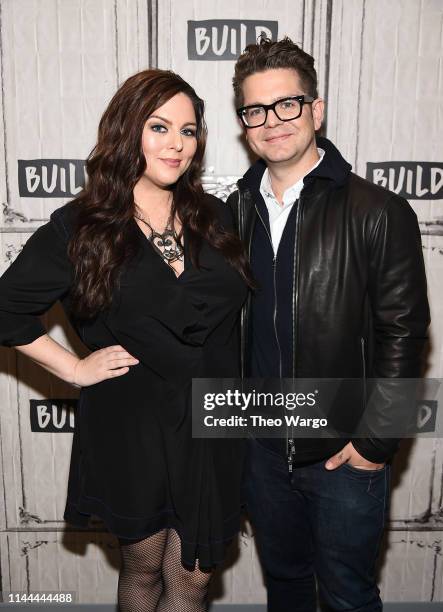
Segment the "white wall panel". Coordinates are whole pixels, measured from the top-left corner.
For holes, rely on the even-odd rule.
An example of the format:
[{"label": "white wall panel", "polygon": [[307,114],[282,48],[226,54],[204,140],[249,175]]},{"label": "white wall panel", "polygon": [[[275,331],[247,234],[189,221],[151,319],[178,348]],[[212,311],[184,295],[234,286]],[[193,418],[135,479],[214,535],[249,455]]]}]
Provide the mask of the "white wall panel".
[{"label": "white wall panel", "polygon": [[117,0],[115,3],[115,14],[117,38],[118,76],[118,82],[121,83],[128,77],[137,72],[149,68],[150,43],[149,36],[149,20],[148,9],[150,3],[146,0]]},{"label": "white wall panel", "polygon": [[443,525],[439,518],[442,512],[443,454],[443,441],[439,439],[423,439],[403,441],[401,449],[394,463],[392,476],[393,490],[391,503],[390,518],[392,528],[429,529],[442,529]]},{"label": "white wall panel", "polygon": [[[0,423],[2,434],[3,479],[6,495],[6,512],[5,519],[7,528],[60,526],[64,526],[63,517],[72,435],[67,433],[32,432],[30,428],[30,400],[48,398],[77,398],[78,390],[55,377],[19,353],[2,348],[3,373],[0,382],[2,394],[2,409],[0,413]],[[54,340],[81,355],[84,348],[63,316],[61,307],[57,304],[44,318],[44,323]],[[30,234],[10,233],[0,233],[3,270],[16,255]]]},{"label": "white wall panel", "polygon": [[11,532],[0,536],[2,565],[5,569],[4,577],[9,575],[10,581],[8,585],[3,584],[3,590],[26,591],[54,591],[58,592],[69,591],[74,592],[77,603],[87,602],[91,604],[115,601],[117,586],[116,578],[119,561],[118,543],[114,538],[106,534],[96,533],[65,533],[48,530],[37,532]]},{"label": "white wall panel", "polygon": [[[3,0],[1,29],[3,60],[3,90],[7,93],[4,100],[7,176],[10,202],[3,222],[12,223],[26,221],[36,222],[47,218],[55,202],[49,199],[18,198],[17,159],[54,158],[85,158],[94,143],[98,121],[106,102],[117,87],[115,5],[105,0]],[[24,216],[21,220],[14,213]]]},{"label": "white wall panel", "polygon": [[[351,7],[345,0],[336,0],[333,5],[331,30],[328,97],[326,101],[327,125],[327,135],[340,149],[343,155],[351,164],[355,165],[359,106],[360,73],[361,55],[361,30],[364,11],[363,0],[354,0]],[[367,60],[371,61],[372,54]]]},{"label": "white wall panel", "polygon": [[386,546],[386,552],[382,568],[380,590],[385,601],[406,602],[438,602],[443,600],[443,569],[441,549],[442,543],[441,532],[419,532],[389,531]]},{"label": "white wall panel", "polygon": [[232,603],[241,604],[266,603],[266,592],[263,581],[263,577],[255,546],[255,542],[250,525],[245,522],[244,530],[230,548],[228,556],[223,566],[218,570],[211,586],[211,597],[218,603],[228,604]]},{"label": "white wall panel", "polygon": [[250,161],[246,149],[243,145],[242,131],[236,120],[232,86],[234,61],[197,61],[187,60],[187,20],[224,19],[246,19],[279,21],[279,37],[287,35],[301,43],[305,30],[307,34],[314,21],[312,3],[305,3],[301,0],[283,0],[278,3],[267,1],[258,3],[253,0],[240,0],[234,3],[220,3],[204,0],[195,0],[189,3],[166,0],[159,4],[159,29],[160,35],[158,41],[159,67],[172,69],[180,74],[194,86],[198,94],[206,100],[206,115],[209,133],[205,175],[240,175],[248,168]]}]

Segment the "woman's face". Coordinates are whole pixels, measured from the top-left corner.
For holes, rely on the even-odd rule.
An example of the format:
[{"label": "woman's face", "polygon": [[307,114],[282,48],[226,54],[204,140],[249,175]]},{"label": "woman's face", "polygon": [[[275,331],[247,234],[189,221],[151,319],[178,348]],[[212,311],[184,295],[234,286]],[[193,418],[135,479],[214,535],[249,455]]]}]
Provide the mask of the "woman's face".
[{"label": "woman's face", "polygon": [[195,111],[190,98],[185,93],[178,93],[152,113],[148,118],[144,126],[142,137],[142,147],[146,162],[146,167],[143,178],[159,188],[165,188],[175,183],[190,165],[197,148],[196,129],[197,129]]}]

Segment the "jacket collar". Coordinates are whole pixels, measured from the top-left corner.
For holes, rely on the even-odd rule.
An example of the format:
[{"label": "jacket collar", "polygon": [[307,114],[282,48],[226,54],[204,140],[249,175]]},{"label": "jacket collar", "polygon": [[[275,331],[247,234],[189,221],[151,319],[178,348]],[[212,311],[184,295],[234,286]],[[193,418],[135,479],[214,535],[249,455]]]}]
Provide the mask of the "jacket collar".
[{"label": "jacket collar", "polygon": [[[343,185],[347,180],[352,167],[343,157],[338,150],[330,140],[324,137],[316,136],[316,145],[326,151],[321,163],[304,178],[305,185],[308,185],[318,178],[333,182],[338,186]],[[238,186],[240,190],[249,189],[254,192],[259,191],[260,183],[264,172],[266,168],[266,162],[262,159],[258,159],[238,182]]]}]

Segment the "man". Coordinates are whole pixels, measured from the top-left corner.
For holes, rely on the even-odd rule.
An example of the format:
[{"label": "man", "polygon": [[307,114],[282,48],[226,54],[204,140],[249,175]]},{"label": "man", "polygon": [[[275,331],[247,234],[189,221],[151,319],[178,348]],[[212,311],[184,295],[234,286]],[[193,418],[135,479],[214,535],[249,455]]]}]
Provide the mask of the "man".
[{"label": "man", "polygon": [[[404,199],[353,174],[349,165],[330,141],[315,136],[323,121],[324,101],[318,97],[314,59],[287,38],[275,43],[265,39],[248,47],[237,62],[233,80],[237,109],[249,147],[260,159],[247,171],[228,201],[237,219],[239,231],[247,246],[258,287],[242,314],[242,375],[258,378],[400,378],[421,376],[421,357],[426,340],[429,315],[420,235],[415,213]],[[390,461],[397,447],[398,440],[374,437],[349,439],[251,439],[245,488],[248,510],[254,529],[268,589],[268,609],[272,612],[312,612],[316,611],[316,585],[327,609],[369,612],[383,609],[375,579],[375,566],[388,505]],[[355,406],[342,406],[349,414]]]}]

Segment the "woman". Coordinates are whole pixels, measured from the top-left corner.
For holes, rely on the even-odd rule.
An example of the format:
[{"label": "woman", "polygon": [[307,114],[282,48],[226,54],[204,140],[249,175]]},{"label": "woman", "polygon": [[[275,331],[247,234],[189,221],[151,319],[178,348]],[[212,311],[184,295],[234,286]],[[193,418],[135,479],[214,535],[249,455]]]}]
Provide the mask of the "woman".
[{"label": "woman", "polygon": [[[122,563],[118,592],[121,612],[203,611],[211,569],[222,560],[226,545],[239,529],[242,440],[192,439],[190,395],[191,377],[231,377],[237,375],[237,318],[251,281],[244,251],[232,233],[229,209],[214,197],[204,194],[199,180],[206,136],[202,101],[184,80],[170,71],[146,70],[129,78],[116,93],[100,121],[97,144],[87,160],[88,182],[80,197],[55,211],[47,224],[38,229],[0,280],[0,343],[13,346],[64,380],[81,386],[73,442],[65,519],[76,526],[87,526],[91,514],[102,518],[109,530],[120,539]],[[37,318],[60,298],[67,314],[90,354],[81,360],[49,337]]]}]

